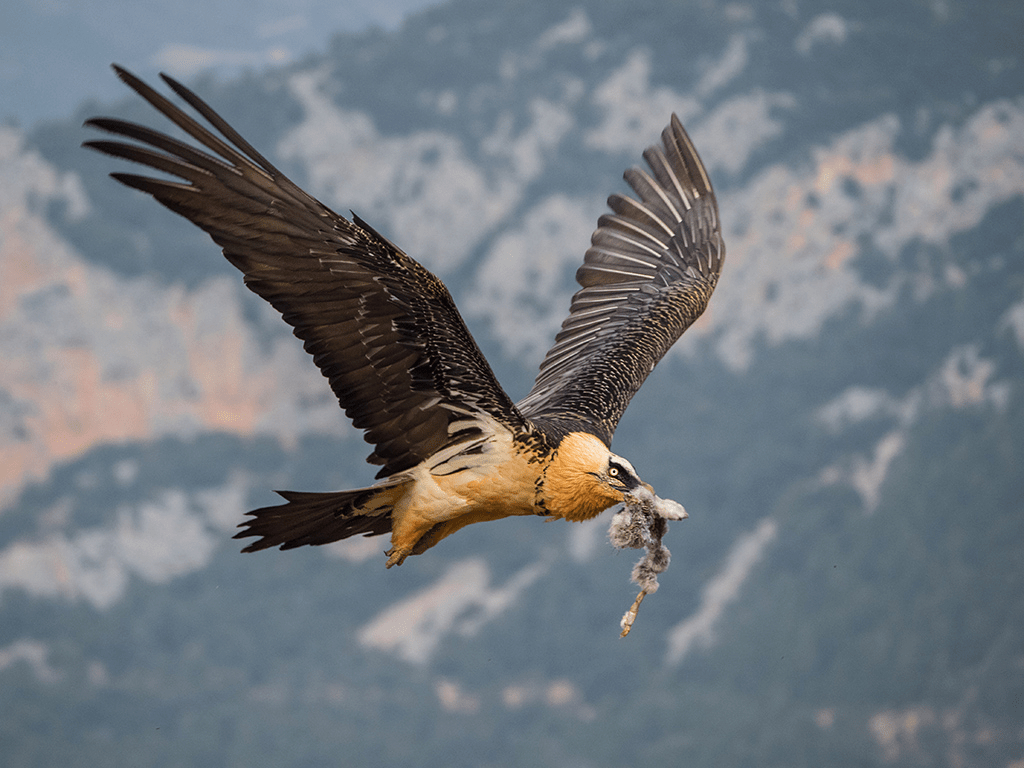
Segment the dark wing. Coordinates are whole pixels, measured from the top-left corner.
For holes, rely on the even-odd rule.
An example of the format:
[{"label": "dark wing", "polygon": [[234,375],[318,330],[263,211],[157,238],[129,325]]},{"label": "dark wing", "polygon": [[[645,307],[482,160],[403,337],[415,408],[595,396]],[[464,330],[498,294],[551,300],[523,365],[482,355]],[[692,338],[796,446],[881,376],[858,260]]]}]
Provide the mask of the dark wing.
[{"label": "dark wing", "polygon": [[532,391],[517,404],[523,415],[562,431],[578,430],[592,432],[609,445],[615,429],[629,402],[666,351],[703,312],[716,285],[725,255],[716,201],[708,176],[689,138],[675,114],[662,134],[663,147],[652,146],[643,154],[654,176],[636,167],[623,175],[641,200],[612,194],[607,203],[614,213],[602,215],[576,279],[583,288],[573,296],[569,315],[542,363]]},{"label": "dark wing", "polygon": [[244,274],[245,284],[281,312],[327,379],[348,416],[375,448],[367,461],[382,465],[378,478],[408,469],[453,440],[470,440],[490,418],[514,431],[526,423],[498,383],[440,280],[356,217],[353,222],[339,216],[292,183],[192,92],[164,74],[164,81],[220,133],[208,130],[133,75],[115,66],[118,77],[210,152],[206,152],[146,127],[115,119],[95,118],[85,124],[140,142],[143,146],[116,141],[89,141],[85,146],[146,165],[185,181],[181,182],[123,173],[111,174],[118,181],[143,191],[205,230]]}]

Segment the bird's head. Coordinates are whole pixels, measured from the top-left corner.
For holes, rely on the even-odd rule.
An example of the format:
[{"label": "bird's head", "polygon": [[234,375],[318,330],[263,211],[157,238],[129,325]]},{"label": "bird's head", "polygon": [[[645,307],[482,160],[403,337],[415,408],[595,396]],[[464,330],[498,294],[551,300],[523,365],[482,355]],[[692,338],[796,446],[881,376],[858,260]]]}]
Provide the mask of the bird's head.
[{"label": "bird's head", "polygon": [[593,477],[610,489],[625,494],[645,485],[640,479],[632,465],[625,459],[609,451],[603,466],[600,471],[590,473]]},{"label": "bird's head", "polygon": [[555,516],[573,520],[585,520],[616,504],[623,502],[627,494],[643,487],[652,490],[640,478],[629,461],[611,452],[603,442],[593,435],[581,432],[573,432],[563,438],[551,463],[545,472],[544,499],[548,510]]}]

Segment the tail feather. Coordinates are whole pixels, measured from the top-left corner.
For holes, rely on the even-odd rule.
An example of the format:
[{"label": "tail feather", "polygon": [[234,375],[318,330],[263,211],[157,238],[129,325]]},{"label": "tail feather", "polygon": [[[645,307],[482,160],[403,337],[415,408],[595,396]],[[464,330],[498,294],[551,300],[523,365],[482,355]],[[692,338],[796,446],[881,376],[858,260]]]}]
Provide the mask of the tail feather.
[{"label": "tail feather", "polygon": [[286,500],[285,504],[266,507],[248,512],[252,517],[239,525],[242,529],[233,538],[261,537],[243,548],[241,552],[252,552],[277,546],[284,550],[306,545],[322,545],[360,534],[370,536],[390,533],[392,524],[391,511],[402,490],[401,483],[346,491],[321,493],[309,492],[277,491]]}]

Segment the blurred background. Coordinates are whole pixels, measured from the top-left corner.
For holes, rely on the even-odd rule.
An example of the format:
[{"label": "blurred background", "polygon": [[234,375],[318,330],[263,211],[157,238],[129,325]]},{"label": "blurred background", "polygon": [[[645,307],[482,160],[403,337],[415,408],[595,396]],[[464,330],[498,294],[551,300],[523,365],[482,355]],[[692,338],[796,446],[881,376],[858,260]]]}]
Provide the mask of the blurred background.
[{"label": "blurred background", "polygon": [[[0,752],[4,766],[620,766],[624,765],[1024,767],[1024,5],[1016,2],[602,0],[140,3],[10,0],[0,32]],[[575,272],[608,194],[626,190],[620,176],[677,112],[695,140],[718,192],[729,257],[710,310],[658,367],[621,421],[614,445],[662,495],[683,502],[691,515],[666,536],[674,560],[625,641],[617,622],[636,594],[628,576],[636,556],[607,543],[608,515],[582,525],[516,519],[471,527],[400,568],[384,571],[383,538],[243,556],[230,536],[248,509],[275,502],[271,489],[333,490],[369,482],[368,449],[287,327],[248,291],[205,234],[105,175],[125,165],[80,149],[85,117],[114,114],[166,130],[169,123],[116,81],[111,60],[156,84],[159,70],[182,78],[293,179],[341,213],[353,210],[444,279],[510,395],[522,398],[568,307]]]}]

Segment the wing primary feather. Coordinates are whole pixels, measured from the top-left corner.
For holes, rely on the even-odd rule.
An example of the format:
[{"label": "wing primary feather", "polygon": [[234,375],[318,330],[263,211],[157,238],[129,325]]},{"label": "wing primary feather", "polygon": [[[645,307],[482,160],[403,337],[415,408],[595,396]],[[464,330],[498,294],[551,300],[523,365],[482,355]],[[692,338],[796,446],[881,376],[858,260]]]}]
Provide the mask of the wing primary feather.
[{"label": "wing primary feather", "polygon": [[132,174],[119,172],[111,172],[110,177],[125,185],[156,196],[172,190],[185,194],[194,194],[194,189],[191,185]]},{"label": "wing primary feather", "polygon": [[650,166],[662,188],[668,190],[672,190],[688,211],[692,206],[692,201],[696,196],[696,189],[684,190],[676,174],[669,163],[664,152],[655,146],[644,152],[643,156]]},{"label": "wing primary feather", "polygon": [[649,205],[654,204],[657,199],[664,208],[673,224],[681,220],[682,214],[676,207],[674,203],[657,182],[645,170],[638,168],[631,168],[624,176],[643,201]]},{"label": "wing primary feather", "polygon": [[631,291],[640,291],[647,281],[640,281],[624,282],[593,285],[577,292],[570,303],[570,314],[580,311],[585,311],[588,306],[619,306],[626,299]]},{"label": "wing primary feather", "polygon": [[160,77],[174,90],[176,94],[196,110],[212,125],[247,155],[254,160],[272,175],[281,176],[284,175],[222,118],[200,98],[195,93],[167,74],[161,73]]},{"label": "wing primary feather", "polygon": [[[665,243],[671,236],[671,230],[667,233],[660,229],[648,226],[636,220],[615,214],[604,214],[599,218],[597,231],[604,229],[621,230],[638,238],[649,242],[655,247],[664,247]],[[663,234],[668,234],[669,238],[663,238]]]},{"label": "wing primary feather", "polygon": [[169,174],[190,180],[197,174],[210,175],[209,171],[205,169],[198,163],[190,161],[186,164],[144,147],[133,146],[114,141],[95,140],[86,142],[84,146],[103,152],[109,155],[144,164]]},{"label": "wing primary feather", "polygon": [[674,228],[664,219],[656,215],[646,208],[644,204],[632,198],[616,194],[609,197],[608,202],[609,207],[618,214],[624,217],[633,218],[639,222],[649,221],[656,228],[662,231],[669,237],[673,236]]},{"label": "wing primary feather", "polygon": [[[623,249],[616,252],[619,257],[624,259],[650,267],[656,265],[659,258],[664,252],[664,244],[659,243],[660,249],[656,249],[645,243],[636,239],[621,231],[609,228],[605,228],[597,231],[591,242],[595,246],[603,246],[607,249]],[[649,255],[654,258],[639,258],[631,256],[625,249],[634,252],[641,252]]]},{"label": "wing primary feather", "polygon": [[[622,278],[628,278],[640,280],[648,279],[652,273],[630,271],[625,269],[620,269],[604,264],[586,264],[581,270],[585,269],[589,272],[597,272]],[[602,253],[601,249],[590,249],[598,253]]]},{"label": "wing primary feather", "polygon": [[700,159],[695,147],[677,115],[673,114],[670,121],[670,125],[662,132],[662,137],[666,147],[674,150],[689,179],[696,185],[697,179],[701,180],[698,190],[702,196],[714,197],[711,183],[704,166]]},{"label": "wing primary feather", "polygon": [[[238,169],[234,166],[178,140],[154,130],[131,122],[107,118],[94,118],[86,121],[86,125],[143,142],[180,158],[190,165],[210,171],[218,170],[239,175]],[[86,143],[93,148],[131,160],[136,159],[132,156],[118,155],[116,147],[143,150],[131,145],[117,144],[113,142],[99,142],[95,141]],[[138,160],[147,164],[149,160]]]},{"label": "wing primary feather", "polygon": [[[185,132],[210,149],[238,163],[251,165],[238,151],[187,116],[175,105],[136,76],[116,64],[112,67],[122,81],[141,96]],[[259,162],[267,162],[257,153],[254,157]],[[267,169],[272,173],[279,173],[271,166]]]}]

